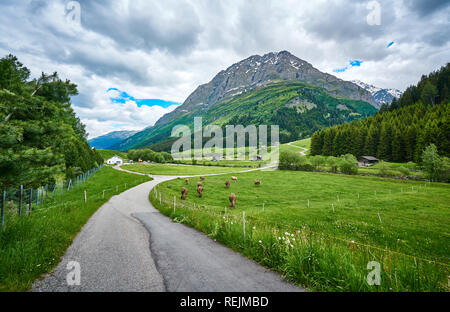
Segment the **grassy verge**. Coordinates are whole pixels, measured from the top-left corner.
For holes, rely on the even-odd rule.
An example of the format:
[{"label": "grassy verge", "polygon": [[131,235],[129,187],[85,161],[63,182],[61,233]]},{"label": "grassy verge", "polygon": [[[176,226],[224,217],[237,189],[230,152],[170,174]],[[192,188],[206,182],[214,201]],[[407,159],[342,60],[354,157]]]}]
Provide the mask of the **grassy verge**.
[{"label": "grassy verge", "polygon": [[[233,182],[230,189],[225,188],[224,182],[229,176],[208,176],[203,183],[204,187],[203,198],[197,198],[194,180],[188,187],[189,191],[187,200],[182,202],[179,198],[181,187],[187,187],[181,178],[161,184],[150,195],[150,200],[162,212],[175,220],[197,228],[208,235],[266,266],[276,270],[292,281],[314,290],[325,291],[448,291],[450,236],[446,231],[450,225],[450,185],[436,183],[428,184],[421,182],[321,173],[278,171],[264,171],[237,174],[238,182]],[[381,264],[381,285],[370,286],[365,280],[370,271],[367,266],[372,260]],[[228,197],[231,191],[237,195],[237,208],[230,211]],[[245,210],[246,220],[244,237],[242,216]],[[253,186],[254,178],[262,181],[261,186]],[[173,206],[173,197],[177,197],[175,210]]]},{"label": "grassy verge", "polygon": [[254,168],[258,168],[263,165],[267,164],[267,161],[263,161],[241,160],[221,160],[217,161],[207,160],[197,160],[199,161],[191,160],[179,160],[178,163],[190,165],[212,166],[227,167],[235,167]]},{"label": "grassy verge", "polygon": [[191,165],[184,165],[162,164],[138,164],[134,165],[130,165],[122,166],[122,168],[131,171],[142,173],[160,175],[199,175],[204,174],[225,173],[229,173],[248,169],[249,168],[226,167],[203,166]]},{"label": "grassy verge", "polygon": [[[113,196],[118,194],[128,189],[151,179],[147,177],[121,172],[108,167],[104,167],[90,178],[83,184],[62,195],[57,195],[53,198],[49,198],[44,206],[34,207],[30,215],[18,217],[15,210],[9,210],[5,218],[6,223],[4,228],[0,229],[0,291],[25,291],[29,289],[36,278],[53,270],[82,227],[97,209]],[[87,205],[84,204],[84,190],[87,190]]]}]

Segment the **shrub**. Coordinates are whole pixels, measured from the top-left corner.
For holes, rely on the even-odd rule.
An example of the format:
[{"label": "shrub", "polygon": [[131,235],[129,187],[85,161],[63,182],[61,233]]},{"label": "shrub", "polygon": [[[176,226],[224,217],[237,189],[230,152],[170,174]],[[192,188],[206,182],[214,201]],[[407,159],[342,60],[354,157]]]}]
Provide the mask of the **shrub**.
[{"label": "shrub", "polygon": [[299,162],[300,155],[296,153],[289,151],[284,151],[280,153],[279,168],[283,170],[297,170],[297,166]]},{"label": "shrub", "polygon": [[313,167],[317,170],[318,170],[326,163],[326,159],[322,156],[320,155],[316,155],[318,156],[313,156],[309,157],[309,159]]},{"label": "shrub", "polygon": [[398,170],[401,174],[403,176],[409,176],[410,174],[410,170],[406,167],[402,166],[398,168]]},{"label": "shrub", "polygon": [[339,162],[338,158],[331,156],[326,160],[328,166],[330,166],[330,170],[334,173],[336,173],[338,172]]},{"label": "shrub", "polygon": [[341,156],[339,160],[339,169],[342,173],[349,174],[357,174],[358,172],[358,163],[356,157],[350,154],[346,154],[346,155]]}]

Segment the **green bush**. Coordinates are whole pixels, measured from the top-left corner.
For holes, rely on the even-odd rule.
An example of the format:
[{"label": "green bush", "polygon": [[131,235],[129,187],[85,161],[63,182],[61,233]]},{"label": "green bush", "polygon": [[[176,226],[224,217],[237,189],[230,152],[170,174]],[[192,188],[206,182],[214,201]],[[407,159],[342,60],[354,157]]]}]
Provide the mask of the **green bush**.
[{"label": "green bush", "polygon": [[346,155],[341,156],[339,160],[339,169],[342,173],[347,174],[357,174],[358,172],[358,163],[356,157],[350,154],[346,154]]},{"label": "green bush", "polygon": [[402,166],[397,169],[401,174],[403,176],[409,176],[410,174],[410,170],[406,167]]}]

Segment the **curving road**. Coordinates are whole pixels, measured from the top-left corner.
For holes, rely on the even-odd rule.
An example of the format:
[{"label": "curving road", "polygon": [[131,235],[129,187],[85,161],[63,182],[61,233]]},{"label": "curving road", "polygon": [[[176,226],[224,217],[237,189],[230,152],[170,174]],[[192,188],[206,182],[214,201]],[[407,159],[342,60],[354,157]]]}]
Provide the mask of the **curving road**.
[{"label": "curving road", "polygon": [[309,150],[306,148],[301,147],[294,145],[291,144],[294,142],[290,142],[288,143],[287,144],[287,145],[297,148],[298,148],[303,150],[298,152],[303,156],[306,156],[306,152]]},{"label": "curving road", "polygon": [[[269,270],[218,243],[196,230],[181,224],[172,222],[170,218],[164,216],[149,203],[148,195],[152,188],[161,182],[177,178],[177,176],[152,176],[154,180],[142,184],[113,197],[94,214],[79,233],[54,272],[33,284],[32,291],[42,292],[67,291],[92,291],[96,292],[107,291],[111,292],[130,291],[184,291],[188,292],[207,291],[222,291],[226,292],[239,291],[305,291],[285,281],[279,275]],[[80,285],[68,286],[66,276],[73,268],[67,269],[67,264],[72,261],[77,261],[80,265]]]}]

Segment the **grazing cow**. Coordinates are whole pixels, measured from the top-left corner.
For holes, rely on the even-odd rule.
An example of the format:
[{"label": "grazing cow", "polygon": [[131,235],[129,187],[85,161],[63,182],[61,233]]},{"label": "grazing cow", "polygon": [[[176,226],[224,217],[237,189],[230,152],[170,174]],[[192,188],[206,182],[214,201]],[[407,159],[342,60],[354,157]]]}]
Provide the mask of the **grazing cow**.
[{"label": "grazing cow", "polygon": [[182,187],[181,192],[181,200],[185,200],[188,192],[188,191],[189,190],[184,187]]},{"label": "grazing cow", "polygon": [[238,178],[234,176],[233,177],[232,175],[231,180],[236,181],[237,181]]},{"label": "grazing cow", "polygon": [[187,185],[189,185],[189,179],[185,179],[186,186]]},{"label": "grazing cow", "polygon": [[254,180],[254,184],[256,185],[260,185],[261,183],[261,181],[259,180]]},{"label": "grazing cow", "polygon": [[202,182],[198,181],[197,184],[198,188],[200,186],[203,186]]},{"label": "grazing cow", "polygon": [[202,176],[201,175],[200,180],[204,181],[206,179],[204,178],[206,177]]},{"label": "grazing cow", "polygon": [[200,198],[202,198],[203,192],[203,186],[198,186],[197,191]]},{"label": "grazing cow", "polygon": [[229,197],[230,202],[230,206],[232,209],[236,207],[236,200],[237,198],[235,194],[233,193],[231,193]]},{"label": "grazing cow", "polygon": [[225,182],[226,188],[229,188],[230,186],[230,182],[228,181]]}]

